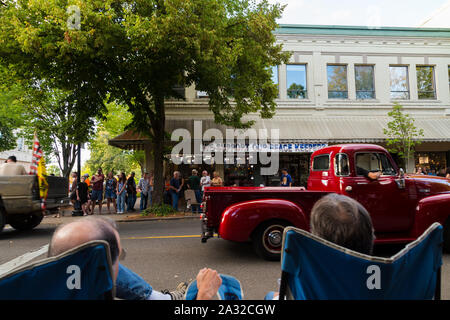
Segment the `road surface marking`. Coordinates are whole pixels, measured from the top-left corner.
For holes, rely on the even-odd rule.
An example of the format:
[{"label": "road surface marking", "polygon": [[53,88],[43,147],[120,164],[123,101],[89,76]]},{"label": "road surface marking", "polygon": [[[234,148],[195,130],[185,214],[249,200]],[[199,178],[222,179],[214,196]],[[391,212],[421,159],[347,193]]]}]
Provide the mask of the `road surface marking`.
[{"label": "road surface marking", "polygon": [[128,240],[146,239],[162,239],[179,238],[197,238],[202,236],[200,235],[183,235],[181,236],[158,236],[140,237],[134,237],[122,238]]},{"label": "road surface marking", "polygon": [[28,252],[4,264],[0,265],[0,278],[4,274],[10,271],[27,263],[37,257],[47,252],[48,250],[48,244],[47,244],[36,250]]}]

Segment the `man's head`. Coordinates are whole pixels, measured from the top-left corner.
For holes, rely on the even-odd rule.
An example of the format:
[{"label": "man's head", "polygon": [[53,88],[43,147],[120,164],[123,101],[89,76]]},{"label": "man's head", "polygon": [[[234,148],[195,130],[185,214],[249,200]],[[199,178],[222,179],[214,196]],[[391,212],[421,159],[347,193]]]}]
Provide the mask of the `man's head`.
[{"label": "man's head", "polygon": [[179,177],[179,173],[180,175],[179,171],[174,171],[174,174],[173,175],[175,179],[178,179]]},{"label": "man's head", "polygon": [[288,173],[287,169],[285,168],[284,167],[281,171],[282,174],[285,175]]},{"label": "man's head", "polygon": [[102,173],[102,168],[98,168],[97,174],[101,175]]},{"label": "man's head", "polygon": [[72,175],[71,175],[73,179],[76,179],[77,177],[77,172],[72,172]]},{"label": "man's head", "polygon": [[131,177],[135,178],[133,177],[135,177],[135,172],[131,172]]},{"label": "man's head", "polygon": [[17,161],[16,157],[13,155],[8,157],[6,162],[9,163],[13,162],[14,163],[18,162]]},{"label": "man's head", "polygon": [[198,174],[198,171],[195,169],[192,170],[192,175],[194,175],[194,176]]},{"label": "man's head", "polygon": [[372,224],[370,216],[366,209],[359,203],[353,199],[346,196],[335,194],[330,194],[317,201],[312,210],[311,215],[311,232],[320,237],[336,244],[361,253],[372,255],[373,243],[375,238]]},{"label": "man's head", "polygon": [[97,240],[104,240],[109,244],[112,264],[113,265],[114,279],[116,279],[118,274],[119,258],[122,251],[120,239],[115,222],[113,220],[106,218],[92,216],[94,217],[86,217],[71,223],[61,226],[56,229],[50,242],[48,254],[50,256],[55,256],[90,241]]},{"label": "man's head", "polygon": [[145,172],[143,178],[146,179],[149,177],[149,173],[147,172]]},{"label": "man's head", "polygon": [[89,177],[89,174],[85,173],[87,174],[84,174],[84,177],[87,178]]},{"label": "man's head", "polygon": [[208,174],[208,173],[205,169],[202,173],[202,176],[207,176]]}]

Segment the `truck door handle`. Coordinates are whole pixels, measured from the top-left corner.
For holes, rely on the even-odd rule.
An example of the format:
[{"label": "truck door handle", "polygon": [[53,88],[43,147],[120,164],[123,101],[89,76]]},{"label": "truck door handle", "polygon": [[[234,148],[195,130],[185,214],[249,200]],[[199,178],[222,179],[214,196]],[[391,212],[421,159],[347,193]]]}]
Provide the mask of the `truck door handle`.
[{"label": "truck door handle", "polygon": [[345,191],[349,193],[352,192],[352,187],[351,186],[347,186],[345,189]]}]

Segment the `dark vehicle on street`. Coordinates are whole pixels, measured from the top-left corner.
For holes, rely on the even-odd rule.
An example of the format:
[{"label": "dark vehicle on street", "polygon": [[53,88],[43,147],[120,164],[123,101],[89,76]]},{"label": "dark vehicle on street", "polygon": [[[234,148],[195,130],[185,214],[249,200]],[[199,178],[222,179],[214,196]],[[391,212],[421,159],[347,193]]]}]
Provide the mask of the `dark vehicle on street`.
[{"label": "dark vehicle on street", "polygon": [[[39,192],[38,179],[36,175],[19,175],[15,176],[0,176],[0,233],[6,224],[10,224],[14,228],[18,230],[30,230],[39,225],[43,218],[45,213],[41,208],[41,202]],[[49,186],[48,195],[46,201],[46,212],[53,212],[58,210],[62,206],[69,204],[68,191],[68,179],[60,177],[48,176],[47,181]]]}]

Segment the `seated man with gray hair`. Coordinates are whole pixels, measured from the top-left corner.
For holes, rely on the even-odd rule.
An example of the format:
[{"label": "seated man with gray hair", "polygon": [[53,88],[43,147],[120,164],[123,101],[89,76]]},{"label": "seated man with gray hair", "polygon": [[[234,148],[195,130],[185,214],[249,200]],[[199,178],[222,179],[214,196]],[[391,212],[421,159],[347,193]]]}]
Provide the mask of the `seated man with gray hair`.
[{"label": "seated man with gray hair", "polygon": [[[336,194],[330,194],[323,197],[315,203],[312,209],[310,217],[310,232],[318,237],[354,251],[369,255],[372,254],[375,237],[373,228],[371,218],[367,210],[357,201],[347,196]],[[272,292],[274,300],[278,299],[279,294]],[[265,299],[272,299],[268,294]]]},{"label": "seated man with gray hair", "polygon": [[[48,256],[56,256],[66,251],[93,240],[103,240],[107,242],[109,246],[116,288],[116,297],[120,299],[131,300],[182,300],[189,283],[184,282],[179,284],[176,290],[170,292],[166,290],[162,292],[155,291],[145,280],[135,273],[119,263],[125,256],[125,252],[122,248],[119,235],[116,224],[113,220],[104,217],[88,216],[71,223],[59,226],[54,233],[49,246]],[[198,273],[197,278],[198,293],[197,300],[205,300],[212,299],[217,293],[222,281],[217,271],[205,268]]]},{"label": "seated man with gray hair", "polygon": [[325,196],[316,202],[312,210],[310,219],[311,233],[324,239],[346,248],[365,254],[371,255],[373,250],[373,245],[375,237],[371,219],[367,210],[357,201],[347,196],[336,194],[330,194]]}]

